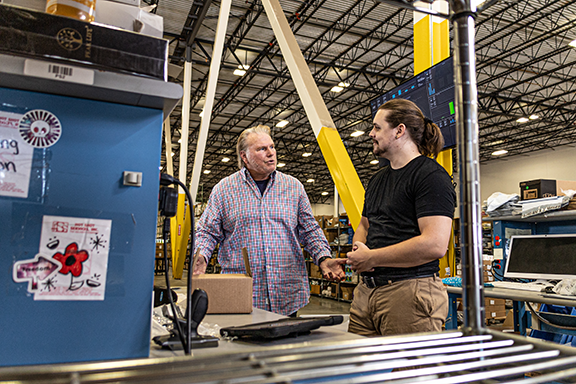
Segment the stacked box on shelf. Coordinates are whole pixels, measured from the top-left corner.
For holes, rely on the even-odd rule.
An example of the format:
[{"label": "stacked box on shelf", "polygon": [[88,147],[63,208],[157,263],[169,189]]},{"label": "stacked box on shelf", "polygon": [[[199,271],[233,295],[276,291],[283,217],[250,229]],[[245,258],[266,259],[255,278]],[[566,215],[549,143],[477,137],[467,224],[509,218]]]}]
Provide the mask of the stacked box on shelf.
[{"label": "stacked box on shelf", "polygon": [[337,232],[332,230],[333,231],[330,231],[326,229],[323,230],[323,231],[329,243],[335,242],[334,241],[337,235]]},{"label": "stacked box on shelf", "polygon": [[341,284],[341,299],[343,300],[347,300],[351,301],[353,299],[353,295],[354,287],[350,286],[342,286]]},{"label": "stacked box on shelf", "polygon": [[485,298],[485,307],[486,319],[505,319],[506,315],[505,299],[489,298]]},{"label": "stacked box on shelf", "polygon": [[156,248],[155,257],[158,258],[162,258],[163,256],[164,243],[156,243]]},{"label": "stacked box on shelf", "polygon": [[319,267],[315,264],[311,263],[310,266],[310,277],[313,278],[322,278],[322,274]]},{"label": "stacked box on shelf", "polygon": [[[489,255],[483,255],[482,265],[483,281],[485,283],[489,283],[495,281],[494,276],[492,272],[492,268],[493,256]],[[457,263],[456,268],[456,276],[462,277],[462,265]]]},{"label": "stacked box on shelf", "polygon": [[331,283],[330,285],[331,289],[331,297],[334,298],[338,298],[339,296],[339,284],[335,283]]},{"label": "stacked box on shelf", "polygon": [[317,283],[319,282],[311,282],[310,288],[310,292],[311,294],[320,295],[321,293],[321,286]]},{"label": "stacked box on shelf", "polygon": [[492,270],[493,256],[489,255],[483,255],[483,263],[482,267],[483,277],[483,282],[485,283],[489,283],[495,281],[494,275]]}]

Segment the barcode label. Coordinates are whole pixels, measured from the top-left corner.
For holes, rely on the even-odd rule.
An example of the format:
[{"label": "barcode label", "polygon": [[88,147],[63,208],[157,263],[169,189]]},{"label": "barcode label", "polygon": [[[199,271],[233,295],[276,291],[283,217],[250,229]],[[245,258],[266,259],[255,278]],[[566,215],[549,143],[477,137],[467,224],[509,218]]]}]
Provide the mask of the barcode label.
[{"label": "barcode label", "polygon": [[75,67],[36,60],[26,59],[24,65],[24,74],[36,77],[40,77],[62,81],[78,83],[92,85],[94,82],[94,71],[89,69]]},{"label": "barcode label", "polygon": [[65,67],[57,65],[49,65],[48,70],[49,73],[54,74],[55,77],[60,79],[64,79],[68,76],[69,77],[73,75],[73,68],[71,67]]}]

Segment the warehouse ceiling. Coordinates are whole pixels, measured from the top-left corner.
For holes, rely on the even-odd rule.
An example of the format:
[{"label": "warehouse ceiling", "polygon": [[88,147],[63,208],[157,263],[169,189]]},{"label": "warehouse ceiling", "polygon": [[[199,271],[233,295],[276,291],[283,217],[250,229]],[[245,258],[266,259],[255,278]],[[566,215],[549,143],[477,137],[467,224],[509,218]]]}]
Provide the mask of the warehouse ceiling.
[{"label": "warehouse ceiling", "polygon": [[[502,0],[488,7],[476,20],[476,44],[480,149],[480,160],[485,162],[576,142],[576,67],[576,50],[568,45],[576,38],[576,1],[541,0],[535,1],[510,1]],[[201,178],[197,201],[206,201],[212,186],[237,170],[235,147],[237,137],[243,129],[259,124],[271,126],[282,171],[300,179],[313,203],[323,203],[332,197],[334,185],[260,0],[233,0],[204,159]],[[371,129],[370,100],[390,90],[413,76],[413,11],[370,0],[280,0],[281,5],[361,180],[365,185],[377,168],[368,134]],[[220,4],[219,0],[212,0],[203,13],[204,1],[159,0],[156,13],[164,17],[165,38],[170,40],[171,81],[182,84],[183,75],[179,69],[183,66],[187,43],[191,43],[192,81],[189,146],[186,184],[190,182],[199,131]],[[174,170],[178,176],[181,127],[181,105],[170,116]],[[340,82],[350,84],[339,93],[330,90]],[[242,77],[232,74],[240,65],[248,68]],[[495,157],[491,153],[503,149],[509,151],[505,156]],[[363,130],[365,135],[351,138],[351,132]],[[275,127],[281,119],[290,123],[282,128]],[[166,171],[166,160],[163,155],[162,165]],[[527,118],[528,122],[517,122],[521,118]]]}]

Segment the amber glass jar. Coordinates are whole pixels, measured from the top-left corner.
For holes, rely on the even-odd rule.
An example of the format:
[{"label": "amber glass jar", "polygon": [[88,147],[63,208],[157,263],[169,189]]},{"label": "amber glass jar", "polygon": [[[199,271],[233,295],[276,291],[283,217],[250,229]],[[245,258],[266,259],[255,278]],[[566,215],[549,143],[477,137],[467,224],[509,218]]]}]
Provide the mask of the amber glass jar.
[{"label": "amber glass jar", "polygon": [[96,4],[96,0],[47,0],[46,7],[46,12],[53,14],[70,17],[89,22],[94,21],[94,17]]}]

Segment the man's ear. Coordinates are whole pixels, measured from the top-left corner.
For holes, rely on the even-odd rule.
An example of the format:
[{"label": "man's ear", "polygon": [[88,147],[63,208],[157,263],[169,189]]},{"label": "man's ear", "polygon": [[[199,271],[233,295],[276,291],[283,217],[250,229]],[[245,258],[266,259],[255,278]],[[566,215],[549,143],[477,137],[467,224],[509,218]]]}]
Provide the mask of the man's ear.
[{"label": "man's ear", "polygon": [[406,131],[406,126],[402,123],[396,127],[397,132],[396,135],[397,139],[398,138],[402,137]]},{"label": "man's ear", "polygon": [[240,156],[243,162],[246,164],[248,161],[247,162],[247,157],[245,151],[240,151]]}]

